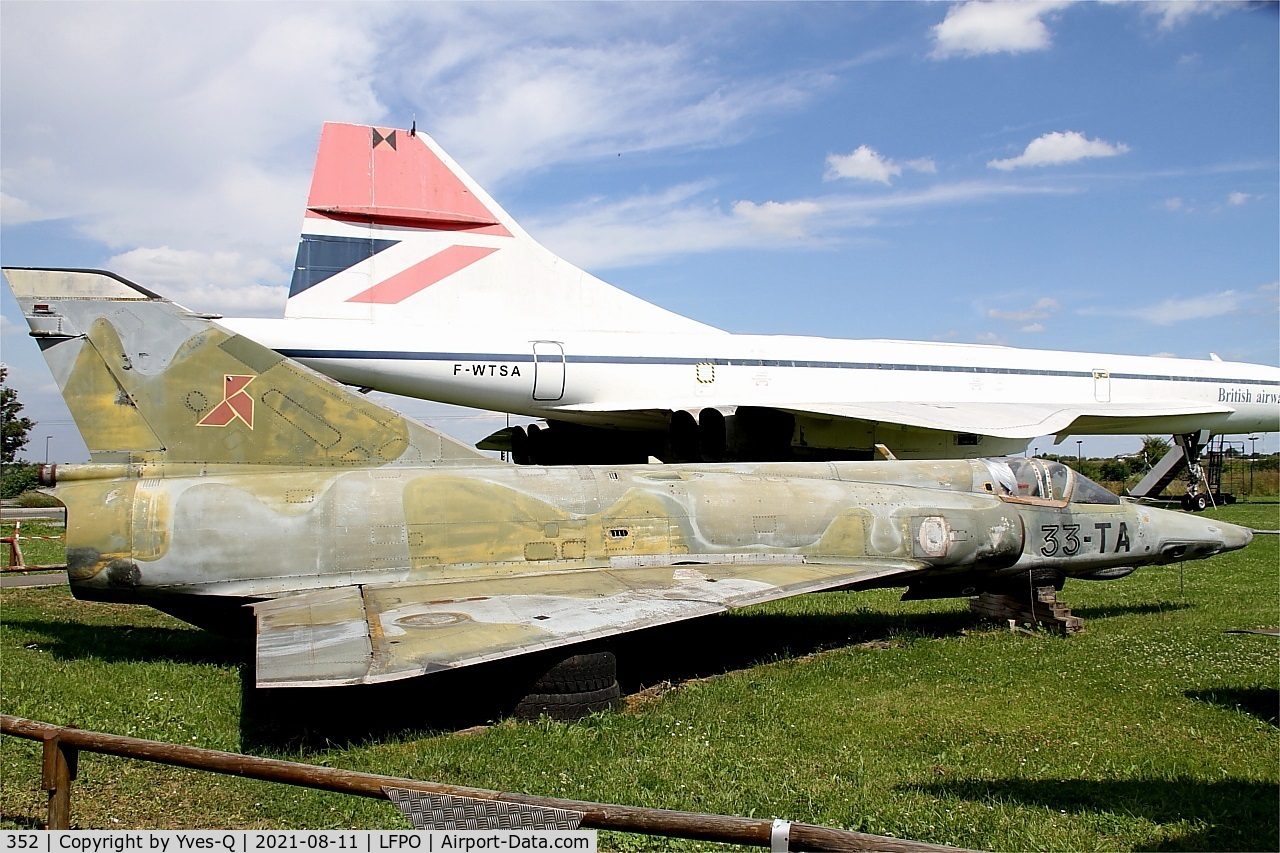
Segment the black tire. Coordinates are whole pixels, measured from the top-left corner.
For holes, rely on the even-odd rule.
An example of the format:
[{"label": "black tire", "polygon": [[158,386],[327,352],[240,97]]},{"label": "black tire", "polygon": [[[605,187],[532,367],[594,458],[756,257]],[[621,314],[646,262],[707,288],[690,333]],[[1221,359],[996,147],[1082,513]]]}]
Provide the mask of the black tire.
[{"label": "black tire", "polygon": [[579,694],[602,690],[616,684],[617,678],[616,656],[610,652],[595,652],[575,655],[564,659],[548,670],[532,684],[529,690],[529,694]]},{"label": "black tire", "polygon": [[1051,586],[1057,591],[1061,591],[1064,587],[1066,578],[1063,572],[1055,568],[1049,567],[1039,567],[1030,570],[1030,584],[1033,589]]},{"label": "black tire", "polygon": [[1182,509],[1187,512],[1193,511],[1193,497],[1189,494],[1183,494],[1180,499],[1180,505]]},{"label": "black tire", "polygon": [[615,681],[609,686],[599,690],[571,693],[531,693],[523,698],[517,705],[513,713],[516,718],[526,720],[534,720],[544,715],[553,719],[566,721],[578,719],[592,713],[611,709],[619,705],[621,693],[619,684]]},{"label": "black tire", "polygon": [[1209,505],[1209,500],[1207,494],[1197,494],[1193,502],[1194,510],[1198,512],[1205,511]]}]

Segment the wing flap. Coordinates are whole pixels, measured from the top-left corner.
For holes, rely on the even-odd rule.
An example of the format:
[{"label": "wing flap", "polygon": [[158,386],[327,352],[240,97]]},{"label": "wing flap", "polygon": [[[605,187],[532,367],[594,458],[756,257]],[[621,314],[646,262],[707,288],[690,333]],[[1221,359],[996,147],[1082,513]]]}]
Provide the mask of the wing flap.
[{"label": "wing flap", "polygon": [[687,555],[674,555],[660,565],[615,565],[605,569],[557,572],[517,578],[491,578],[458,582],[354,586],[290,596],[254,605],[258,623],[258,686],[318,686],[390,681],[610,636],[808,592],[832,589],[863,581],[917,571],[923,566],[909,561],[872,560],[820,562],[794,557],[784,562],[698,562]]},{"label": "wing flap", "polygon": [[262,602],[254,605],[257,626],[256,649],[257,686],[339,684],[361,683],[367,671],[372,652],[364,601],[359,587],[351,586],[325,590]]}]

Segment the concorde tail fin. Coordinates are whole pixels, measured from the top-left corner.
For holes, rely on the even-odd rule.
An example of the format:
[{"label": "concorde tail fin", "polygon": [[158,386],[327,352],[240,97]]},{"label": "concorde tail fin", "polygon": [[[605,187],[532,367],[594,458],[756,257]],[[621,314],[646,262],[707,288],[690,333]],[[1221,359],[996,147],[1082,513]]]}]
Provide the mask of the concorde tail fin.
[{"label": "concorde tail fin", "polygon": [[713,332],[718,330],[647,303],[590,275],[541,246],[425,133],[327,122],[323,128],[285,314],[286,318],[336,318],[422,325],[473,322],[488,329],[630,331],[655,333]]},{"label": "concorde tail fin", "polygon": [[256,343],[116,275],[102,271],[5,268],[3,272],[25,316],[95,462],[108,463],[149,462],[299,466],[350,466],[496,462],[492,458],[380,405]]}]

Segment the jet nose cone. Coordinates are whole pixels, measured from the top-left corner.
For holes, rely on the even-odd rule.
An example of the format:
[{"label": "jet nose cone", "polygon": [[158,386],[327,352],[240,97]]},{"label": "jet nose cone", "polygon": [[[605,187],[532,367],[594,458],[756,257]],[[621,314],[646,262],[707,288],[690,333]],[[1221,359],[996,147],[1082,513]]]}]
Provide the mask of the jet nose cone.
[{"label": "jet nose cone", "polygon": [[1216,522],[1216,526],[1222,527],[1223,546],[1222,551],[1229,551],[1243,548],[1249,544],[1253,537],[1253,531],[1248,528],[1224,522]]},{"label": "jet nose cone", "polygon": [[1216,554],[1243,548],[1251,542],[1254,533],[1250,529],[1219,520],[1202,518],[1183,513],[1166,513],[1162,511],[1160,516],[1161,542],[1160,552],[1165,562],[1204,558]]}]

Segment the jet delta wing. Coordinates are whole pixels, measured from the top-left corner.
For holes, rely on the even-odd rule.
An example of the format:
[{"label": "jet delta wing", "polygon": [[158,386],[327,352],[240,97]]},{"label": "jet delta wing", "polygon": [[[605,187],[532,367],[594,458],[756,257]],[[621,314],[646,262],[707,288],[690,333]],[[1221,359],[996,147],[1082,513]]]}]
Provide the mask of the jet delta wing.
[{"label": "jet delta wing", "polygon": [[480,446],[511,451],[518,462],[691,461],[871,458],[877,444],[889,447],[898,458],[966,458],[1022,451],[1030,439],[1045,434],[1228,433],[1280,430],[1280,369],[1264,365],[954,344],[730,334],[654,306],[599,280],[540,245],[426,134],[330,122],[322,133],[284,320],[228,319],[224,324],[345,383],[408,396],[541,418],[546,425],[505,429]]},{"label": "jet delta wing", "polygon": [[67,559],[71,590],[82,599],[148,604],[202,626],[233,632],[252,609],[259,686],[339,685],[394,680],[572,644],[811,591],[903,585],[913,597],[966,596],[987,589],[1025,588],[1030,579],[1119,578],[1137,566],[1204,557],[1247,544],[1247,529],[1126,503],[1061,464],[1019,459],[928,462],[847,462],[546,467],[503,464],[398,414],[250,340],[110,273],[80,270],[3,270],[92,455],[88,465],[47,466],[41,478],[68,508]]}]

